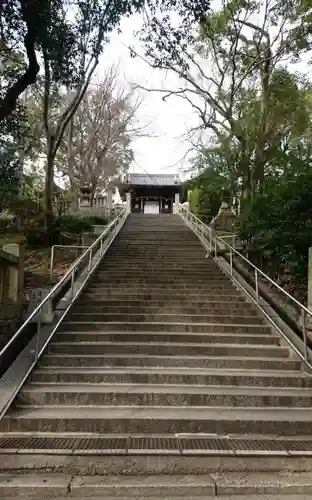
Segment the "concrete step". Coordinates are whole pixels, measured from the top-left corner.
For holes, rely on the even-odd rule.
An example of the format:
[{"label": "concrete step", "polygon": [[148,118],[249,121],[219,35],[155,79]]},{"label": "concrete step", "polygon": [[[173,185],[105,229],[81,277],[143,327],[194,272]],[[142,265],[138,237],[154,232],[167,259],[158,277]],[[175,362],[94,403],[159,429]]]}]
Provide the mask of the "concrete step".
[{"label": "concrete step", "polygon": [[29,498],[29,497],[42,500],[46,498],[87,498],[91,500],[97,498],[109,499],[116,498],[123,500],[142,500],[148,498],[152,500],[187,498],[198,500],[210,499],[220,497],[226,500],[237,499],[278,500],[285,497],[291,500],[307,500],[312,492],[312,479],[310,473],[251,473],[243,477],[238,473],[213,473],[209,475],[185,476],[173,475],[133,477],[125,476],[89,476],[79,475],[71,477],[70,475],[56,473],[19,475],[15,474],[0,474],[1,498]]},{"label": "concrete step", "polygon": [[150,279],[154,277],[160,281],[167,281],[175,280],[176,282],[180,282],[184,280],[187,282],[193,279],[197,282],[206,282],[210,283],[219,282],[227,282],[228,280],[226,276],[208,272],[206,273],[203,268],[202,271],[185,273],[183,270],[170,270],[159,268],[150,269],[150,270],[143,267],[140,269],[135,269],[131,268],[131,269],[124,267],[119,267],[119,269],[115,269],[110,267],[105,271],[97,273],[92,280],[93,282],[100,283],[105,279],[120,280],[124,278],[125,280],[132,279]]},{"label": "concrete step", "polygon": [[216,407],[194,406],[190,407],[172,406],[85,406],[58,406],[45,406],[17,409],[11,409],[0,422],[0,432],[54,432],[111,433],[115,434],[132,433],[155,434],[186,433],[235,434],[245,434],[299,436],[303,434],[310,435],[312,430],[311,408],[248,408],[248,412],[245,407]]},{"label": "concrete step", "polygon": [[[177,255],[167,255],[160,259],[156,256],[154,256],[150,259],[142,259],[142,256],[134,255],[131,258],[131,267],[140,268],[142,263],[142,267],[151,268],[167,267],[171,269],[175,266],[179,269],[191,269],[193,265],[195,271],[200,268],[204,269],[208,272],[224,274],[212,259],[210,256],[206,257],[207,253],[204,249],[199,256],[193,256],[192,258],[186,257],[177,259]],[[117,268],[120,267],[125,268],[126,266],[125,256],[116,253],[116,248],[112,246],[113,252],[109,253],[109,251],[106,253],[105,258],[102,263],[99,263],[98,269],[103,272],[109,269],[111,265]]]},{"label": "concrete step", "polygon": [[179,283],[168,281],[158,281],[155,279],[152,281],[142,281],[133,279],[132,281],[127,280],[113,282],[109,281],[98,284],[91,282],[88,288],[88,292],[93,292],[99,294],[105,293],[105,291],[111,288],[118,290],[118,288],[126,288],[133,291],[143,289],[151,291],[161,291],[165,287],[169,290],[174,292],[179,290],[186,291],[191,294],[200,291],[206,292],[208,294],[212,292],[222,294],[227,292],[231,294],[236,291],[232,284],[229,282],[222,284],[218,283],[214,284],[209,284],[206,280],[202,283],[191,282],[188,284],[184,280]]},{"label": "concrete step", "polygon": [[120,247],[131,244],[138,247],[149,245],[153,249],[162,251],[167,248],[172,246],[182,245],[183,249],[194,247],[200,248],[201,247],[195,235],[193,235],[186,231],[166,231],[162,234],[160,231],[154,232],[148,231],[144,228],[139,232],[122,232],[116,242],[116,246]]},{"label": "concrete step", "polygon": [[[204,269],[209,258],[206,258],[207,252],[204,248],[197,250],[192,250],[188,252],[181,251],[181,245],[173,249],[166,249],[161,253],[152,252],[143,247],[142,249],[135,247],[131,250],[127,249],[123,250],[114,249],[115,253],[107,256],[106,266],[102,265],[104,270],[109,268],[110,261],[117,263],[120,262],[121,266],[124,267],[126,262],[133,262],[138,265],[141,261],[143,266],[147,264],[155,264],[157,267],[163,263],[167,264],[171,264],[178,261],[184,267],[190,265],[193,261],[202,263]],[[212,269],[209,264],[207,268]]]},{"label": "concrete step", "polygon": [[246,437],[233,435],[229,436],[202,434],[118,434],[67,433],[33,432],[14,432],[0,436],[0,456],[2,471],[27,474],[35,473],[40,474],[53,471],[73,475],[88,474],[92,476],[107,475],[122,475],[140,477],[167,475],[190,475],[240,472],[241,477],[246,477],[248,473],[263,472],[312,472],[312,444],[311,437],[264,436],[250,435]]},{"label": "concrete step", "polygon": [[[312,433],[312,378],[300,372],[301,364],[280,342],[279,338],[215,263],[179,217],[130,217],[101,263],[86,292],[81,295],[62,324],[8,413],[0,422],[0,470],[30,472],[17,477],[30,482],[27,488],[10,478],[4,482],[10,484],[9,497],[35,498],[56,497],[144,499],[159,495],[163,498],[200,498],[240,496],[253,500],[253,496],[276,495],[291,496],[293,492],[311,495],[312,441],[308,436]],[[42,471],[67,472],[68,481],[50,475],[41,481],[47,488],[31,484],[33,472],[40,481]],[[247,473],[259,470],[293,472],[282,477],[277,472],[270,477]],[[11,437],[11,451],[3,445],[3,438]],[[20,432],[22,437],[15,450],[13,441]],[[309,473],[299,477],[299,471]]]},{"label": "concrete step", "polygon": [[312,388],[279,388],[239,387],[223,386],[221,392],[219,386],[191,385],[176,385],[114,384],[75,383],[69,384],[38,383],[25,386],[19,394],[15,403],[16,407],[35,406],[63,405],[84,406],[165,406],[224,407],[263,407],[286,407],[308,408],[312,406]]},{"label": "concrete step", "polygon": [[164,313],[159,311],[154,313],[150,313],[146,310],[141,313],[132,312],[128,313],[99,312],[95,313],[80,313],[74,310],[73,310],[65,317],[65,322],[71,321],[78,322],[101,322],[105,323],[109,322],[136,323],[144,322],[151,323],[187,323],[228,324],[232,322],[236,325],[252,325],[261,326],[264,324],[262,319],[257,315],[240,315],[231,313],[223,314],[203,314],[195,313],[191,314],[181,313]]},{"label": "concrete step", "polygon": [[237,355],[236,358],[233,354],[226,356],[208,356],[192,355],[180,356],[174,355],[164,356],[145,354],[147,355],[135,354],[78,354],[80,355],[65,353],[52,353],[47,351],[39,362],[39,366],[57,366],[80,367],[129,367],[174,367],[197,368],[212,368],[220,370],[227,369],[276,370],[286,371],[293,370],[300,370],[301,363],[295,359],[276,357],[245,357]]},{"label": "concrete step", "polygon": [[224,276],[214,276],[206,275],[204,272],[191,275],[192,274],[187,275],[179,271],[173,272],[168,272],[155,269],[154,271],[150,271],[143,269],[137,272],[133,271],[126,273],[122,271],[124,270],[120,268],[118,272],[110,271],[105,273],[99,274],[92,279],[92,283],[99,285],[110,280],[117,283],[126,282],[132,283],[133,281],[152,284],[163,283],[190,284],[193,282],[200,284],[208,284],[212,286],[226,286],[231,282]]},{"label": "concrete step", "polygon": [[91,300],[86,304],[83,299],[72,308],[72,313],[89,314],[95,314],[99,312],[104,313],[133,313],[138,314],[142,313],[153,314],[159,313],[166,314],[202,314],[219,315],[226,310],[227,315],[235,314],[242,315],[245,313],[249,316],[261,318],[260,313],[250,305],[242,303],[233,303],[229,302],[227,306],[216,303],[198,304],[194,303],[190,304],[156,302],[154,301],[113,301],[102,301],[102,304],[94,304]]},{"label": "concrete step", "polygon": [[157,237],[152,239],[139,241],[136,239],[128,239],[125,241],[116,242],[115,249],[116,253],[120,254],[128,251],[130,255],[136,249],[143,254],[145,249],[147,254],[158,255],[167,255],[181,250],[181,255],[189,255],[194,253],[194,255],[202,255],[205,249],[199,245],[197,241],[185,241],[183,237],[166,242],[164,240],[158,241]]},{"label": "concrete step", "polygon": [[224,333],[214,334],[210,333],[208,334],[192,333],[158,332],[154,333],[150,332],[136,332],[132,333],[126,332],[103,332],[62,332],[54,334],[53,341],[58,343],[79,342],[157,342],[197,343],[240,344],[265,345],[280,345],[280,340],[278,336],[259,334],[222,334]]},{"label": "concrete step", "polygon": [[139,260],[135,260],[131,261],[131,270],[124,260],[115,254],[107,258],[107,261],[103,261],[99,266],[98,271],[96,276],[112,271],[118,272],[121,267],[126,274],[133,270],[134,272],[144,270],[150,272],[158,271],[179,272],[188,275],[205,273],[205,275],[213,277],[218,276],[222,277],[224,274],[216,264],[208,259],[200,259],[199,261],[191,262],[180,262],[179,260],[163,261],[155,263],[146,262],[141,265]]},{"label": "concrete step", "polygon": [[179,333],[183,332],[206,333],[226,333],[249,334],[270,334],[272,329],[268,326],[257,324],[249,324],[219,323],[209,323],[161,322],[149,322],[145,321],[139,322],[121,322],[77,321],[72,320],[64,321],[60,326],[59,331],[92,331],[113,332],[117,331],[122,332],[126,331],[131,332],[139,331],[160,332],[174,332]]},{"label": "concrete step", "polygon": [[165,356],[169,356],[173,354],[189,356],[196,355],[219,356],[223,357],[230,356],[262,357],[287,358],[289,355],[289,349],[285,347],[271,345],[225,344],[187,343],[144,342],[82,342],[64,342],[60,343],[52,341],[48,347],[48,352],[56,354],[72,354],[79,355],[102,354],[144,354]]},{"label": "concrete step", "polygon": [[161,250],[157,248],[157,242],[154,243],[149,246],[145,244],[139,245],[134,243],[132,246],[128,245],[124,245],[121,247],[115,246],[114,249],[116,254],[123,257],[135,258],[142,257],[143,261],[148,261],[149,259],[154,257],[158,259],[163,257],[165,259],[166,257],[170,258],[177,258],[178,254],[182,262],[184,259],[190,261],[194,258],[206,258],[207,252],[203,247],[196,245],[191,248],[189,247],[184,247],[182,242],[178,244],[164,247]]},{"label": "concrete step", "polygon": [[45,495],[49,498],[59,498],[63,496],[67,498],[116,498],[129,497],[130,494],[134,499],[140,495],[144,498],[155,496],[161,491],[164,499],[173,495],[175,498],[192,497],[211,494],[214,495],[213,481],[210,477],[172,477],[168,476],[160,477],[142,477],[141,479],[124,476],[80,476],[71,477],[70,475],[51,473],[49,474],[28,474],[27,476],[10,474],[0,475],[0,486],[2,498],[12,498],[13,495],[19,498],[38,498],[43,499]]},{"label": "concrete step", "polygon": [[86,290],[77,301],[77,304],[82,302],[87,303],[92,303],[96,304],[100,301],[106,300],[123,301],[127,299],[131,301],[135,300],[166,301],[180,301],[181,303],[185,303],[197,301],[220,301],[220,297],[224,297],[227,302],[231,301],[235,303],[239,300],[243,300],[243,295],[233,289],[224,291],[221,294],[214,291],[205,292],[191,291],[186,288],[175,292],[171,294],[169,289],[158,290],[141,287],[133,288],[125,287],[119,287],[107,286],[103,292],[92,292],[87,288]]},{"label": "concrete step", "polygon": [[216,284],[211,283],[209,287],[209,281],[206,280],[205,283],[199,283],[194,280],[187,283],[186,279],[180,282],[173,281],[162,281],[157,278],[140,280],[135,277],[132,279],[122,279],[114,281],[113,278],[104,279],[97,283],[92,281],[87,288],[88,292],[93,292],[96,294],[103,293],[107,290],[116,289],[116,291],[121,292],[126,289],[131,293],[141,290],[152,293],[164,291],[167,295],[171,294],[188,293],[188,294],[217,295],[221,296],[225,293],[226,294],[232,295],[236,293],[236,295],[242,295],[230,283]]},{"label": "concrete step", "polygon": [[182,296],[186,300],[200,299],[201,300],[220,300],[220,297],[225,297],[227,301],[232,297],[237,300],[238,292],[235,293],[235,289],[231,288],[218,289],[214,288],[201,289],[200,287],[196,288],[180,287],[171,289],[171,285],[155,286],[151,287],[143,284],[135,284],[130,286],[129,284],[118,284],[107,283],[105,286],[104,283],[101,287],[89,286],[84,293],[85,297],[104,300],[111,297],[113,295],[122,301],[125,295],[129,297],[129,299],[145,297],[147,299],[156,300],[161,297],[165,300],[170,297],[175,300],[178,296]]},{"label": "concrete step", "polygon": [[[125,301],[156,302],[169,303],[172,301],[175,303],[186,304],[198,302],[202,303],[211,302],[219,302],[224,298],[225,305],[230,302],[236,304],[237,302],[244,303],[246,300],[243,295],[233,289],[232,293],[221,294],[213,292],[211,293],[190,293],[186,288],[183,292],[173,293],[166,289],[163,289],[163,291],[145,290],[141,287],[138,289],[133,291],[125,286],[116,290],[112,287],[106,290],[104,294],[96,294],[88,292],[88,288],[78,298],[76,303],[79,304],[97,305],[102,302],[111,301],[121,303]],[[249,306],[253,307],[250,303]]]},{"label": "concrete step", "polygon": [[91,280],[95,282],[99,282],[108,277],[111,279],[120,278],[132,278],[139,277],[141,278],[146,277],[148,278],[153,276],[165,278],[175,279],[175,280],[184,278],[187,282],[193,278],[197,280],[204,279],[209,282],[218,281],[223,282],[228,280],[228,278],[220,272],[218,273],[210,271],[206,271],[203,265],[201,270],[190,271],[186,272],[182,269],[172,269],[160,267],[146,268],[148,267],[143,266],[136,268],[131,267],[131,271],[125,264],[124,266],[120,265],[113,266],[109,263],[107,268],[102,271],[99,271]]},{"label": "concrete step", "polygon": [[[125,236],[115,240],[114,245],[107,253],[108,257],[118,255],[127,251],[132,252],[136,249],[142,253],[143,253],[144,247],[149,252],[155,254],[167,254],[169,251],[169,256],[173,256],[173,250],[181,250],[181,255],[193,253],[196,255],[198,254],[206,256],[205,249],[199,242],[189,241],[183,241],[186,238],[181,238],[182,241],[178,240],[160,244],[157,239],[159,236],[158,232],[155,236],[156,240],[152,240],[140,243],[138,240],[140,236],[132,240],[126,238]],[[176,262],[179,262],[179,258],[177,259],[178,254],[176,254]],[[211,263],[213,261],[209,255],[206,260],[211,259]]]},{"label": "concrete step", "polygon": [[[246,495],[248,496],[243,495],[235,496],[236,497],[230,496],[222,496],[222,500],[285,500],[285,496],[269,495]],[[112,500],[116,498],[115,496],[105,496],[102,495],[89,497],[84,496],[76,497],[84,500]],[[311,498],[308,493],[308,495],[287,495],[287,500],[311,500]],[[215,496],[208,496],[194,497],[192,493],[190,497],[183,497],[186,498],[192,498],[192,500],[212,500],[216,498]],[[146,500],[146,497],[136,496],[135,497],[127,495],[127,497],[117,497],[121,500]],[[156,496],[158,497],[152,496],[154,497],[148,496],[149,500],[163,500],[165,497]],[[16,500],[21,497],[13,497],[1,497],[0,495],[0,499],[5,499],[9,498],[12,500]],[[58,500],[68,500],[69,497],[57,496]],[[165,496],[166,500],[173,500],[178,498],[171,496]],[[46,496],[42,497],[41,495],[39,500],[47,500],[51,498]],[[23,496],[24,500],[27,497]]]},{"label": "concrete step", "polygon": [[60,365],[52,367],[37,369],[33,371],[30,377],[30,382],[51,383],[110,383],[114,384],[119,383],[142,384],[184,384],[213,385],[222,386],[227,385],[239,387],[239,386],[258,387],[289,387],[312,388],[312,377],[296,371],[281,371],[225,369],[221,370],[215,369],[196,368],[160,367],[134,367],[120,368],[102,367],[98,368],[77,366],[68,368]]},{"label": "concrete step", "polygon": [[234,313],[241,314],[245,312],[249,315],[261,317],[257,309],[250,304],[243,301],[239,302],[223,302],[219,301],[182,303],[178,301],[172,301],[168,302],[162,301],[138,300],[124,300],[120,301],[112,300],[99,300],[95,302],[82,298],[78,300],[72,310],[78,313],[95,313],[99,311],[116,312],[135,312],[144,310],[151,313],[159,311],[166,313],[184,312],[186,314],[200,314],[206,312],[210,314],[217,314],[225,311],[229,314]]},{"label": "concrete step", "polygon": [[158,246],[161,249],[167,246],[181,240],[184,241],[186,246],[196,243],[199,247],[197,237],[188,230],[186,231],[180,228],[169,227],[163,228],[163,232],[158,228],[151,226],[150,228],[146,227],[141,227],[139,231],[131,229],[122,231],[116,239],[116,244],[121,245],[125,243],[132,242],[139,246],[144,242],[156,243],[156,249],[157,247],[157,237],[159,237],[159,241],[164,244]]},{"label": "concrete step", "polygon": [[[285,500],[285,496],[275,495],[246,495],[248,496],[243,495],[235,496],[236,497],[230,496],[222,496],[222,500]],[[115,496],[105,496],[102,495],[98,496],[86,497],[87,496],[79,497],[75,497],[85,500],[112,500],[116,498]],[[304,495],[297,494],[293,495],[287,495],[287,500],[311,500],[310,494]],[[192,498],[192,500],[213,500],[217,497],[213,496],[207,495],[199,497],[198,496],[194,497],[192,493],[190,497],[183,497],[186,498]],[[127,495],[127,497],[117,497],[121,500],[146,500],[146,496],[143,497],[139,496],[135,496],[135,497]],[[162,496],[153,497],[149,496],[149,500],[162,500],[165,498]],[[166,500],[172,500],[177,499],[177,497],[171,496],[165,496]],[[57,496],[58,500],[68,500],[69,497]],[[1,498],[5,499],[9,498],[12,500],[16,500],[21,497],[15,497],[0,497]],[[43,496],[45,497],[40,496],[40,500],[46,500],[52,497]],[[26,498],[25,496],[22,498]]]},{"label": "concrete step", "polygon": [[129,274],[144,271],[151,273],[161,272],[173,274],[178,272],[185,276],[200,275],[204,275],[210,278],[221,278],[225,276],[221,269],[214,264],[208,264],[208,259],[203,259],[195,264],[179,262],[174,264],[171,260],[170,262],[163,261],[155,263],[146,262],[140,265],[139,261],[135,262],[131,262],[131,268],[121,259],[112,257],[108,258],[105,264],[100,264],[99,269],[95,277],[107,274],[108,273],[118,273],[121,269],[125,274]]}]

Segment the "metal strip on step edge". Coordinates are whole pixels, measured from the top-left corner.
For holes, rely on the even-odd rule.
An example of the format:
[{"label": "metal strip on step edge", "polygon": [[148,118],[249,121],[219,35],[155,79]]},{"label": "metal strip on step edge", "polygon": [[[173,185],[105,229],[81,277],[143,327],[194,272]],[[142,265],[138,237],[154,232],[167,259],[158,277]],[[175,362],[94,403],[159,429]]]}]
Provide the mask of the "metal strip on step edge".
[{"label": "metal strip on step edge", "polygon": [[42,454],[63,452],[63,453],[83,455],[93,454],[100,455],[159,455],[206,456],[218,456],[222,455],[233,456],[267,456],[312,456],[312,440],[278,438],[274,439],[230,438],[225,437],[185,436],[131,436],[125,437],[111,436],[106,438],[104,434],[102,437],[33,437],[29,436],[21,437],[0,437],[0,454],[13,453],[38,453]]}]

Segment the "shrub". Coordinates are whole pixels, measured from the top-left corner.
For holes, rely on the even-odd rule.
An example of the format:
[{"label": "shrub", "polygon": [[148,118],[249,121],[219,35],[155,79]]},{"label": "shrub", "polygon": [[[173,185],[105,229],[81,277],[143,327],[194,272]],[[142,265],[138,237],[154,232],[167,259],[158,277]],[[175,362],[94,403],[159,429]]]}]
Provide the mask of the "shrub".
[{"label": "shrub", "polygon": [[51,245],[51,237],[44,228],[45,227],[34,227],[28,226],[25,230],[25,235],[27,242],[28,245],[36,247],[46,247]]},{"label": "shrub", "polygon": [[74,234],[80,236],[86,232],[92,232],[92,225],[105,225],[107,222],[106,218],[92,215],[88,216],[84,215],[77,215],[72,214],[70,215],[65,215],[59,216],[55,219],[54,224],[55,231],[60,233],[64,232],[65,233]]},{"label": "shrub", "polygon": [[241,218],[239,229],[240,237],[250,252],[257,256],[260,265],[269,271],[272,276],[286,275],[294,282],[301,282],[307,278],[308,252],[312,243],[312,209],[311,205],[312,171],[306,170],[296,174],[284,175],[282,178],[267,180],[261,192],[257,194],[249,210],[245,212]]},{"label": "shrub", "polygon": [[15,215],[8,210],[6,209],[5,209],[0,212],[0,230],[2,231],[6,231],[11,226],[13,226],[15,219]]},{"label": "shrub", "polygon": [[106,225],[108,221],[107,218],[103,216],[92,215],[90,216],[85,216],[83,217],[89,220],[90,220],[91,225]]}]

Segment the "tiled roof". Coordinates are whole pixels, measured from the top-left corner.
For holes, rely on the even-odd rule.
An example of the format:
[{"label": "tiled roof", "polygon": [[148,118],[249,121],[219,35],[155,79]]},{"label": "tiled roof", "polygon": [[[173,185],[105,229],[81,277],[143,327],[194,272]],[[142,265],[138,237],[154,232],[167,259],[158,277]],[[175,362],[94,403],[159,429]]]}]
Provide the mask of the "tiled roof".
[{"label": "tiled roof", "polygon": [[130,173],[127,177],[127,183],[134,185],[156,186],[154,185],[167,186],[172,186],[180,184],[180,179],[178,175],[174,174],[142,174]]}]

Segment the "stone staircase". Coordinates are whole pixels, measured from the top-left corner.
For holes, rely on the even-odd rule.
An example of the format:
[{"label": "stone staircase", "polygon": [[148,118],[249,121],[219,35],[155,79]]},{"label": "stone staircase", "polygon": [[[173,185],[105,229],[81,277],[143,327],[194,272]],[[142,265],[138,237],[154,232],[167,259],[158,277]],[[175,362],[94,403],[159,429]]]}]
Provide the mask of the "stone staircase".
[{"label": "stone staircase", "polygon": [[131,215],[89,283],[56,333],[37,367],[0,423],[0,498],[72,498],[175,499],[183,497],[200,500],[220,497],[227,500],[311,499],[312,492],[312,378],[301,370],[301,364],[281,342],[279,337],[210,258],[205,259],[205,252],[194,235],[177,215]]}]

